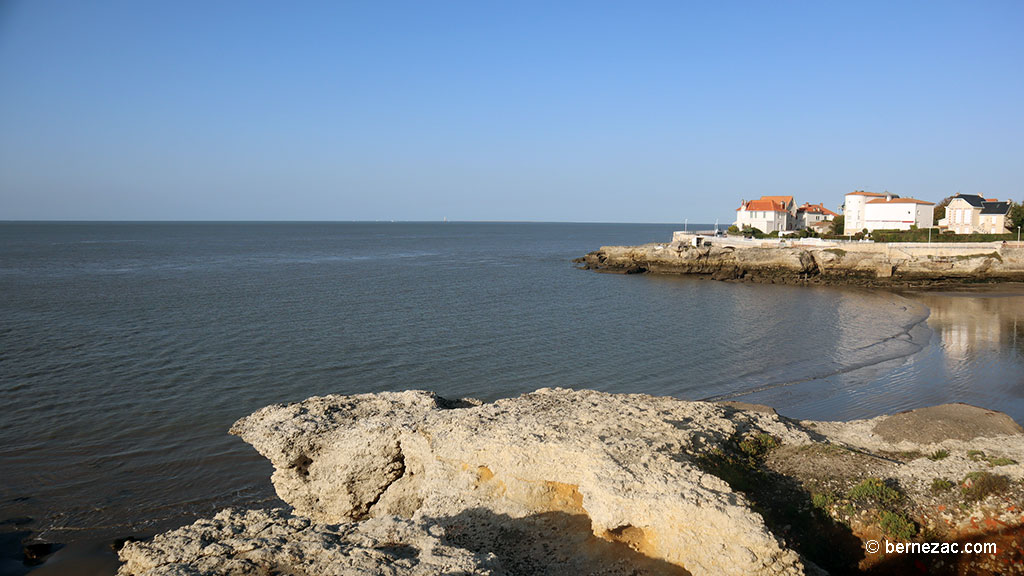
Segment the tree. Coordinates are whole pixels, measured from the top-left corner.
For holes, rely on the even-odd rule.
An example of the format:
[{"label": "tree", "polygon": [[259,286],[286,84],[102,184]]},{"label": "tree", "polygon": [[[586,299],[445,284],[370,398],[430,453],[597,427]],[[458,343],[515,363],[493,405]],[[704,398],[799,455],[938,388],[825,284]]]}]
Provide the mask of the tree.
[{"label": "tree", "polygon": [[764,233],[760,229],[746,225],[742,228],[742,232],[744,236],[752,237],[757,238],[764,238]]},{"label": "tree", "polygon": [[945,198],[935,207],[934,212],[934,220],[933,224],[937,226],[938,221],[946,217],[946,206],[950,203],[954,196],[950,196]]},{"label": "tree", "polygon": [[831,234],[836,235],[842,234],[845,226],[845,219],[844,215],[840,215],[833,217],[831,229]]},{"label": "tree", "polygon": [[1007,226],[1013,231],[1016,231],[1017,227],[1021,227],[1024,226],[1024,203],[1015,202],[1011,200]]}]

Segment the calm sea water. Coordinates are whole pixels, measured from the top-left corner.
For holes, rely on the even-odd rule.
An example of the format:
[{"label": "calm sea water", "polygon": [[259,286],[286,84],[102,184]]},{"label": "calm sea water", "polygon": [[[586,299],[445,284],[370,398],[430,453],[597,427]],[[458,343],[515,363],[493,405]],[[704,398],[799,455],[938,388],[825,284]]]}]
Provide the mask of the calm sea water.
[{"label": "calm sea water", "polygon": [[1000,409],[1024,421],[1024,300],[1018,294],[903,296],[883,291],[721,283],[688,278],[606,275],[574,269],[570,260],[602,245],[668,241],[675,225],[471,223],[207,223],[27,224],[0,224],[0,519],[27,515],[29,531],[60,542],[109,538],[178,525],[228,505],[258,505],[273,500],[269,464],[227,430],[233,421],[265,405],[323,394],[428,388],[448,397],[470,396],[488,400],[553,386],[671,395],[688,399],[730,398],[771,404],[787,416],[822,419],[852,419],[953,400]]}]

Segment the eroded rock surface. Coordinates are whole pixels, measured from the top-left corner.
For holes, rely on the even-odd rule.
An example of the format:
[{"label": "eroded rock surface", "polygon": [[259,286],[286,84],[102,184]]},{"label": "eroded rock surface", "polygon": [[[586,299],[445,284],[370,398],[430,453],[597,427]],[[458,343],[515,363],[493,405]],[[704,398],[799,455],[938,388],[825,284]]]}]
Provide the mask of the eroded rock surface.
[{"label": "eroded rock surface", "polygon": [[[420,391],[312,398],[295,404],[269,406],[237,422],[232,429],[274,463],[273,486],[295,512],[229,512],[124,549],[122,575],[281,573],[286,574],[603,574],[790,574],[858,571],[899,574],[920,565],[952,574],[997,574],[1024,563],[1024,464],[1024,433],[1003,414],[964,405],[948,405],[854,422],[797,422],[781,417],[768,407],[734,403],[687,402],[671,398],[543,388],[529,395],[487,403],[448,400]],[[961,555],[953,560],[864,554],[864,541],[880,539],[997,539],[1000,555]]]},{"label": "eroded rock surface", "polygon": [[790,444],[811,443],[811,437],[797,426],[771,413],[743,411],[721,405],[639,395],[614,395],[595,392],[544,389],[518,398],[458,408],[425,391],[313,398],[300,403],[268,407],[236,423],[232,430],[274,463],[273,481],[279,495],[299,513],[322,522],[340,522],[385,515],[436,519],[442,525],[474,511],[486,511],[486,517],[532,518],[552,512],[588,518],[590,533],[605,540],[623,542],[648,557],[700,574],[797,574],[804,569],[796,553],[783,547],[743,496],[714,475],[701,470],[694,458],[748,431],[768,432]]},{"label": "eroded rock surface", "polygon": [[895,248],[882,252],[837,248],[791,247],[740,247],[718,244],[700,247],[674,242],[670,243],[653,243],[636,246],[604,246],[574,261],[586,269],[608,272],[630,273],[681,274],[705,276],[718,280],[741,280],[761,282],[884,285],[936,285],[981,282],[1024,281],[1024,251],[1015,245],[995,247],[983,253],[971,253],[953,256],[918,254]]},{"label": "eroded rock surface", "polygon": [[440,531],[406,520],[387,518],[337,525],[316,524],[307,519],[293,516],[281,510],[239,511],[228,509],[209,519],[160,535],[147,542],[128,542],[120,552],[123,563],[119,575],[172,576],[200,575],[246,576],[256,574],[303,574],[328,576],[387,575],[427,575],[448,574],[497,576],[506,573],[496,567],[494,556],[474,554],[463,549],[444,545],[439,539]]}]

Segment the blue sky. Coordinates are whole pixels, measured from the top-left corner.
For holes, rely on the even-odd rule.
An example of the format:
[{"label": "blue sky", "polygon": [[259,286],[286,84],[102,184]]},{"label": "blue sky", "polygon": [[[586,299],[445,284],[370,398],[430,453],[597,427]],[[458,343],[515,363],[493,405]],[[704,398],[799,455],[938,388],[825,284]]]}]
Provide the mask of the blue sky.
[{"label": "blue sky", "polygon": [[731,220],[741,198],[785,193],[835,209],[853,189],[884,190],[935,201],[958,191],[1024,199],[1024,2],[356,2],[110,1],[0,0],[0,219],[335,220],[513,220],[663,222]]}]

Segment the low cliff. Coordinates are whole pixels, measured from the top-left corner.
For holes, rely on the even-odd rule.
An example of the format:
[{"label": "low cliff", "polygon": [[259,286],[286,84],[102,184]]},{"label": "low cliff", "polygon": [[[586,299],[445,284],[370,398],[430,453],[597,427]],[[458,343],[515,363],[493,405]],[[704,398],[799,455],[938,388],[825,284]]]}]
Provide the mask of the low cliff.
[{"label": "low cliff", "polygon": [[851,245],[846,248],[782,247],[742,247],[718,245],[695,247],[679,242],[668,244],[649,244],[638,246],[605,246],[576,260],[585,269],[625,273],[689,274],[709,276],[716,279],[783,282],[894,284],[909,283],[950,283],[1008,281],[1024,281],[1024,249],[1016,246],[1002,245],[980,248],[965,248],[954,245],[937,245],[930,249]]},{"label": "low cliff", "polygon": [[[452,401],[419,391],[311,398],[296,404],[269,406],[237,422],[232,430],[274,463],[273,486],[294,511],[230,511],[144,542],[128,543],[122,550],[122,575],[285,573],[350,574],[768,574],[843,573],[870,568],[879,573],[901,573],[916,562],[946,573],[1004,573],[1019,568],[1024,504],[1024,467],[1013,459],[1024,453],[1024,431],[1006,415],[963,405],[944,406],[888,417],[845,423],[791,421],[764,407],[544,388],[531,394],[486,404],[470,400]],[[897,540],[1000,541],[1000,554],[898,558],[865,552],[864,541],[883,538]]]}]

